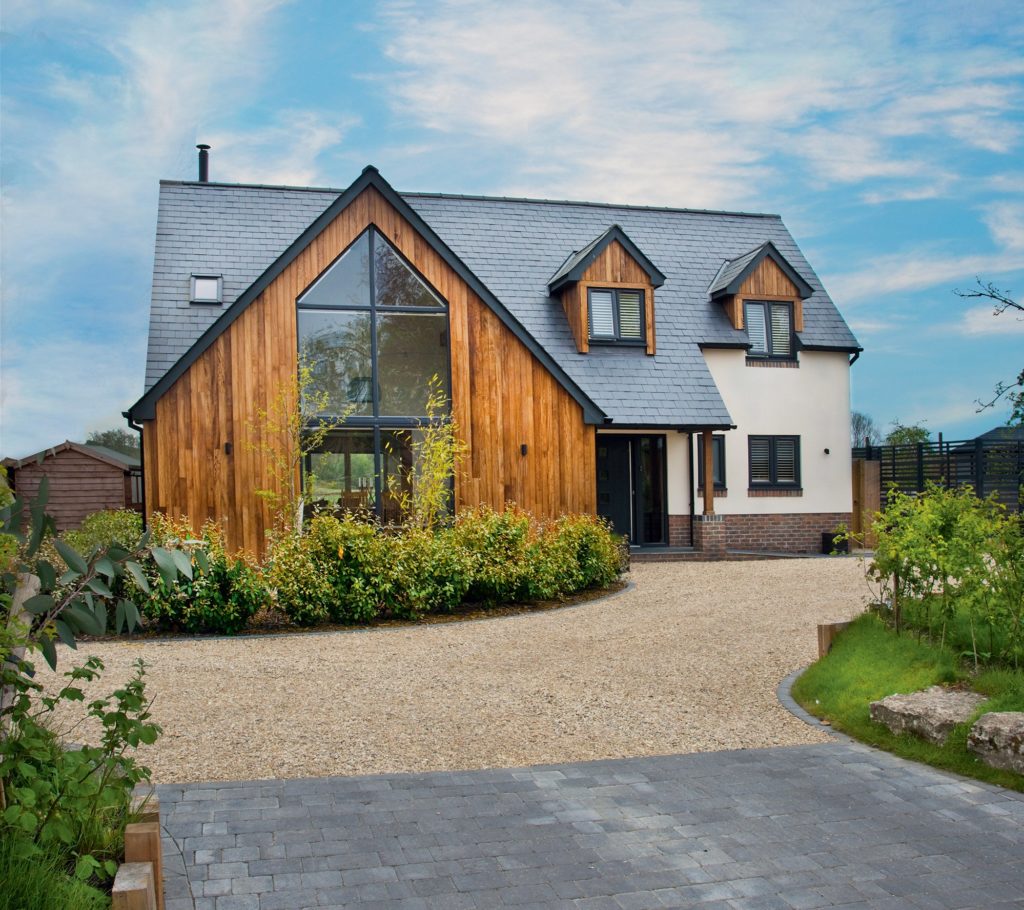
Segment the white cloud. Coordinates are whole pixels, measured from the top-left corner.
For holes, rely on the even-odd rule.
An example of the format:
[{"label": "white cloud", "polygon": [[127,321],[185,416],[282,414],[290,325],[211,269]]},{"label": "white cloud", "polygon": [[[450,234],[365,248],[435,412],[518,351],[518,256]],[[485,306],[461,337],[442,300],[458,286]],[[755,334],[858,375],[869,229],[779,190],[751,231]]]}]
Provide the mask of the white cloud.
[{"label": "white cloud", "polygon": [[[1021,89],[1011,82],[1020,64],[1013,55],[986,47],[961,53],[953,49],[961,33],[996,25],[1006,13],[993,8],[964,15],[954,8],[929,19],[930,40],[922,39],[920,19],[890,5],[781,3],[764,8],[745,4],[741,16],[730,5],[656,0],[639,5],[597,0],[584,6],[528,0],[524,2],[447,0],[439,3],[394,2],[384,17],[388,54],[401,68],[388,82],[394,107],[402,117],[463,143],[465,156],[502,154],[508,164],[503,191],[698,206],[753,206],[781,176],[805,173],[819,185],[860,185],[868,202],[932,198],[946,194],[957,181],[955,149],[969,147],[1003,154],[1015,150],[1021,135],[1008,118],[1021,104]],[[912,32],[913,53],[905,45]]]},{"label": "white cloud", "polygon": [[879,300],[892,294],[921,290],[957,282],[971,282],[978,276],[989,278],[1024,269],[1024,205],[1013,203],[993,203],[984,210],[983,219],[997,248],[994,252],[958,254],[939,249],[913,249],[874,258],[857,271],[830,275],[825,283],[840,306],[867,299]]},{"label": "white cloud", "polygon": [[[211,169],[213,178],[314,183],[317,157],[341,141],[352,118],[296,109],[283,112],[265,128],[249,134],[226,128],[253,97],[254,90],[272,75],[275,62],[274,19],[282,0],[235,0],[137,5],[50,0],[6,4],[7,41],[34,40],[51,33],[56,46],[75,46],[75,58],[89,60],[73,69],[55,65],[37,70],[45,84],[28,93],[5,85],[3,147],[4,168],[2,274],[2,421],[5,447],[29,440],[48,446],[99,416],[119,414],[141,391],[147,280],[135,293],[114,294],[90,320],[108,326],[111,350],[130,350],[131,369],[120,369],[105,359],[100,374],[90,345],[57,347],[63,359],[53,361],[54,331],[62,332],[84,284],[95,285],[98,262],[120,273],[129,268],[144,276],[151,262],[157,181],[162,177],[195,178],[195,142],[217,142]],[[84,381],[70,390],[50,379],[55,366]],[[99,385],[85,380],[96,375],[112,377]]]},{"label": "white cloud", "polygon": [[962,321],[954,326],[954,330],[975,337],[982,336],[1005,337],[1009,335],[1024,335],[1024,316],[1020,316],[1009,310],[1002,313],[996,314],[993,307],[981,305],[970,309],[964,313]]}]

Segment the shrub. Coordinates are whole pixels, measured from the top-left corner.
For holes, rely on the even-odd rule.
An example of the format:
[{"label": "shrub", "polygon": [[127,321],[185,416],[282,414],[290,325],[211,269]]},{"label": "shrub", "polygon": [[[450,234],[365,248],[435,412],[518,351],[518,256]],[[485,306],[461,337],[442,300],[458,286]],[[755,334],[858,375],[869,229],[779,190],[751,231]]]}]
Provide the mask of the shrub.
[{"label": "shrub", "polygon": [[294,623],[301,626],[310,626],[327,621],[331,614],[331,606],[334,601],[334,591],[329,577],[322,564],[315,557],[306,537],[292,531],[280,534],[271,543],[266,574],[267,581],[274,596],[277,607]]},{"label": "shrub", "polygon": [[531,521],[528,514],[512,506],[499,513],[485,505],[460,514],[454,524],[452,541],[466,552],[470,569],[470,584],[467,594],[468,600],[487,603],[508,602],[521,598],[530,567],[527,561],[527,553],[531,535]]},{"label": "shrub", "polygon": [[137,512],[129,510],[107,510],[93,513],[85,518],[78,529],[65,532],[61,537],[76,550],[84,555],[101,548],[105,549],[115,544],[125,548],[135,547],[142,535],[143,531],[142,516]]},{"label": "shrub", "polygon": [[129,752],[141,744],[153,744],[161,731],[151,720],[144,688],[144,665],[139,661],[132,679],[108,697],[92,700],[85,710],[103,729],[101,744],[68,751],[63,745],[53,720],[58,707],[85,700],[79,683],[96,681],[104,666],[95,656],[64,674],[67,682],[55,696],[44,696],[41,684],[34,682],[32,663],[17,654],[28,642],[25,627],[8,627],[0,645],[3,661],[3,683],[14,696],[3,712],[5,735],[0,742],[0,780],[7,805],[0,819],[0,840],[20,838],[30,855],[58,853],[65,857],[76,879],[102,881],[112,878],[123,849],[123,830],[129,819],[132,788],[150,775]]},{"label": "shrub", "polygon": [[587,515],[569,515],[558,520],[559,534],[564,537],[572,548],[578,569],[577,590],[609,586],[623,571],[621,547],[606,521]]},{"label": "shrub", "polygon": [[1024,657],[1024,527],[1020,516],[1007,515],[1004,508],[992,499],[979,500],[969,487],[950,490],[932,485],[922,494],[914,496],[892,491],[887,508],[876,517],[873,528],[878,540],[869,573],[879,583],[881,599],[889,601],[889,619],[898,631],[907,626],[944,644],[948,642],[964,656],[972,657],[976,666],[983,662],[999,661],[1019,666]]},{"label": "shrub", "polygon": [[158,541],[177,544],[187,554],[192,576],[182,575],[170,586],[152,563],[147,566],[152,588],[148,596],[140,595],[143,616],[159,628],[182,630],[195,633],[235,634],[243,630],[253,616],[270,603],[270,593],[259,567],[244,552],[230,557],[225,550],[222,531],[216,523],[208,522],[197,536],[190,535],[191,526],[160,519],[154,521],[153,535]]}]

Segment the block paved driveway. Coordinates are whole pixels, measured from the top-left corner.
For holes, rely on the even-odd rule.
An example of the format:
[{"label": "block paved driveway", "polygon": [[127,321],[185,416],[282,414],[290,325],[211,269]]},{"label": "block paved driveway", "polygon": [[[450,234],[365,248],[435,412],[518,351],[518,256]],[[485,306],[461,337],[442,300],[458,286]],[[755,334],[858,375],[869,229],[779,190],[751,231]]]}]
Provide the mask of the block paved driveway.
[{"label": "block paved driveway", "polygon": [[837,742],[823,745],[615,760],[520,769],[162,786],[168,910],[300,910],[304,908],[585,908],[589,910],[678,907],[729,908],[947,908],[1024,906],[1024,798],[1016,793],[948,776],[853,743]]}]

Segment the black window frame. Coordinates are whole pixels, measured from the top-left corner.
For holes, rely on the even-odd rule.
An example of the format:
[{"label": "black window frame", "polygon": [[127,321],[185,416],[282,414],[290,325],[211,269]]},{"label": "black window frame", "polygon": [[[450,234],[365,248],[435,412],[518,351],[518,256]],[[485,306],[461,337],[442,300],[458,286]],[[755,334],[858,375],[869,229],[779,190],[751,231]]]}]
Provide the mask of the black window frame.
[{"label": "black window frame", "polygon": [[[787,434],[779,435],[769,435],[757,434],[748,436],[748,488],[753,489],[779,489],[798,490],[802,488],[801,451],[800,436]],[[794,454],[795,480],[779,481],[777,475],[777,443],[781,440],[794,442]],[[752,466],[752,449],[754,440],[767,440],[769,447],[769,478],[767,482],[754,480]]]},{"label": "black window frame", "polygon": [[[797,339],[795,329],[795,303],[790,300],[778,300],[744,299],[743,304],[743,311],[744,325],[747,329],[749,338],[749,322],[747,314],[747,308],[754,305],[761,307],[764,313],[765,323],[765,337],[767,349],[763,352],[748,348],[747,357],[751,359],[791,361],[797,360]],[[778,305],[785,306],[788,312],[789,330],[789,353],[775,354],[773,348],[774,344],[771,323],[771,308]]]},{"label": "black window frame", "polygon": [[[721,479],[713,477],[714,490],[727,490],[725,451],[725,434],[713,434],[712,438],[713,454],[713,473],[717,473],[714,468],[720,467]],[[697,454],[697,482],[699,490],[704,488],[704,450],[703,441],[700,435],[695,435]]]},{"label": "black window frame", "polygon": [[[192,273],[190,276],[190,299],[189,301],[191,305],[209,305],[218,306],[223,304],[223,276],[219,274],[205,273]],[[202,297],[197,294],[197,281],[216,281],[216,292],[214,297]]]},{"label": "black window frame", "polygon": [[[588,339],[591,344],[602,344],[632,346],[646,346],[646,334],[647,294],[645,289],[640,287],[607,287],[595,285],[587,288],[587,303]],[[622,292],[640,294],[640,337],[622,337],[621,332],[619,301],[619,296]],[[613,335],[595,335],[593,331],[592,305],[591,298],[594,291],[612,294]]]},{"label": "black window frame", "polygon": [[[414,430],[431,424],[450,421],[452,385],[451,317],[449,302],[387,237],[375,224],[371,223],[351,241],[339,255],[296,296],[296,316],[302,311],[329,312],[364,312],[370,315],[371,349],[371,371],[370,381],[371,415],[350,415],[335,431],[340,433],[362,430],[372,432],[374,444],[374,491],[375,513],[381,518],[385,478],[383,468],[385,455],[382,443],[382,434],[398,430]],[[431,419],[426,415],[381,415],[378,361],[379,355],[377,343],[379,314],[444,314],[446,347],[447,351],[445,380],[449,404],[449,414]],[[331,305],[301,302],[303,298],[364,236],[368,235],[369,278],[368,305],[345,304]],[[377,304],[375,268],[375,244],[379,237],[400,260],[423,284],[438,302],[437,307],[420,305],[402,306]],[[310,418],[305,428],[312,429],[332,418],[330,414],[322,418]],[[301,336],[297,330],[297,353],[300,364],[302,360]],[[304,459],[306,470],[310,469],[312,451]]]}]

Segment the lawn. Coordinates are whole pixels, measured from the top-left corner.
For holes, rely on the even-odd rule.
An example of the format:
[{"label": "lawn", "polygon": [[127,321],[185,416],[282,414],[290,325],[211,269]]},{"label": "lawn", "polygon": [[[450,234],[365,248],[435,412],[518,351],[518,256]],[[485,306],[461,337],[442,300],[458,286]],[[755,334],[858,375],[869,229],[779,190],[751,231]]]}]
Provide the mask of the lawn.
[{"label": "lawn", "polygon": [[795,683],[792,695],[804,708],[817,717],[828,720],[834,728],[868,744],[932,766],[1024,792],[1024,776],[989,767],[966,750],[966,740],[972,721],[956,727],[944,746],[937,746],[908,734],[896,736],[869,718],[869,702],[896,693],[910,693],[936,684],[967,686],[990,697],[977,715],[994,711],[1024,711],[1024,672],[1005,669],[987,669],[974,676],[951,650],[920,640],[912,633],[897,635],[872,614],[864,614],[839,636],[829,655],[813,664]]}]

